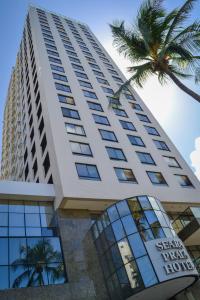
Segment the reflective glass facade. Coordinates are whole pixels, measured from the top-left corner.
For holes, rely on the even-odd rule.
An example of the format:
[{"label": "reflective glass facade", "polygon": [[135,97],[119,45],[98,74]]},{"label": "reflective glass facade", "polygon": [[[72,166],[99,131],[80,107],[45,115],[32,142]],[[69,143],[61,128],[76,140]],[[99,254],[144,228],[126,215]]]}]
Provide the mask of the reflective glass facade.
[{"label": "reflective glass facade", "polygon": [[175,233],[167,216],[159,201],[151,197],[143,196],[139,196],[118,202],[107,209],[97,221],[92,225],[92,233],[94,238],[94,242],[98,252],[105,279],[111,299],[124,299],[146,288],[154,285],[159,282],[152,264],[147,253],[145,242],[153,239],[169,237],[174,237]]},{"label": "reflective glass facade", "polygon": [[1,251],[0,262],[0,289],[47,285],[52,284],[58,284],[66,282],[66,277],[61,245],[59,236],[57,234],[56,220],[53,208],[53,204],[50,202],[24,201],[0,200],[0,247]]}]

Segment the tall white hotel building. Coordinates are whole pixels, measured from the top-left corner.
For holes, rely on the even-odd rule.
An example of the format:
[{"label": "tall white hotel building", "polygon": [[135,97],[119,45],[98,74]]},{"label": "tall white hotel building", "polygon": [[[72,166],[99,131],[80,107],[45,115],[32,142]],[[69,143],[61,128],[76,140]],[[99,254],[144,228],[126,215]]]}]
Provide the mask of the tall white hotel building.
[{"label": "tall white hotel building", "polygon": [[198,272],[200,256],[200,183],[144,103],[132,88],[125,89],[119,100],[113,98],[114,93],[126,79],[108,54],[86,24],[34,7],[30,7],[25,23],[22,39],[15,66],[12,71],[4,114],[0,192],[0,299],[23,299],[116,300],[120,299],[159,300],[175,299],[188,300],[200,299],[200,285],[198,281]]}]

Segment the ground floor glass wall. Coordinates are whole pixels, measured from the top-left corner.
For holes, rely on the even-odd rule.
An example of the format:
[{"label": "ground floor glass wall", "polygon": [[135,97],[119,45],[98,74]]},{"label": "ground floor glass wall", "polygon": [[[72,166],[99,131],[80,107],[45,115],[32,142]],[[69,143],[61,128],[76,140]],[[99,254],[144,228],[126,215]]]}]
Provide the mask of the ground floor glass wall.
[{"label": "ground floor glass wall", "polygon": [[55,215],[53,209],[53,204],[50,202],[24,201],[1,201],[0,202],[0,289],[47,285],[52,284],[57,284],[66,282],[66,276],[62,252],[60,240],[58,235]]}]

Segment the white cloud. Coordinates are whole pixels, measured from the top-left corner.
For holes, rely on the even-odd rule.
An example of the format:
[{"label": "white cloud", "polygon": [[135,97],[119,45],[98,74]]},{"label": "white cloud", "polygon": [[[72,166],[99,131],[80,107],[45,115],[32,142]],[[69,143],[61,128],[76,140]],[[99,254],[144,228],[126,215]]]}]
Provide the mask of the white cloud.
[{"label": "white cloud", "polygon": [[199,180],[200,180],[200,137],[199,137],[195,139],[195,150],[190,154],[190,158],[192,163],[192,165],[195,169],[195,173]]}]

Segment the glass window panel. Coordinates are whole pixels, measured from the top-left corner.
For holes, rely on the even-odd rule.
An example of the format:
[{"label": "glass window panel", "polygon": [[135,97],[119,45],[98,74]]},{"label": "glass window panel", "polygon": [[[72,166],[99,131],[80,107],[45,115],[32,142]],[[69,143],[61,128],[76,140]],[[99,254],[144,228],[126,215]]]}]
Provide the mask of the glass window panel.
[{"label": "glass window panel", "polygon": [[155,211],[155,213],[162,227],[168,227],[168,225],[164,216],[162,212],[160,211]]},{"label": "glass window panel", "polygon": [[40,214],[41,222],[41,227],[55,227],[55,220],[53,215],[51,214]]},{"label": "glass window panel", "polygon": [[116,239],[117,241],[121,239],[125,236],[125,234],[122,224],[120,220],[116,221],[113,223],[112,224],[113,231]]},{"label": "glass window panel", "polygon": [[148,197],[149,200],[151,204],[153,209],[156,210],[160,210],[159,206],[156,200],[157,199],[155,199],[152,197]]},{"label": "glass window panel", "polygon": [[9,213],[9,226],[14,227],[24,227],[24,214],[22,213]]},{"label": "glass window panel", "polygon": [[31,201],[27,201],[26,203],[25,201],[25,213],[39,213],[39,209],[38,202]]},{"label": "glass window panel", "polygon": [[142,256],[146,254],[146,251],[142,240],[139,234],[137,233],[134,234],[128,237],[129,242],[135,258]]},{"label": "glass window panel", "polygon": [[117,273],[120,284],[129,284],[128,276],[127,275],[126,271],[124,267],[123,267],[117,271]]},{"label": "glass window panel", "polygon": [[120,217],[126,216],[126,215],[130,214],[130,210],[128,206],[126,201],[124,200],[125,201],[121,201],[116,204],[118,211],[120,215]]},{"label": "glass window panel", "polygon": [[0,255],[1,253],[0,258],[0,265],[8,265],[8,239],[6,238],[0,238]]},{"label": "glass window panel", "polygon": [[155,211],[149,210],[144,212],[149,224],[153,227],[159,227],[160,225],[158,221],[157,217],[154,212]]},{"label": "glass window panel", "polygon": [[[30,265],[29,268],[30,273],[29,277],[33,280],[30,280],[30,286],[39,286],[48,285],[48,283],[47,268],[45,264],[38,264],[36,265]],[[39,274],[40,276],[40,277],[38,276]]]},{"label": "glass window panel", "polygon": [[99,230],[100,234],[103,230],[103,226],[101,220],[97,220],[97,226]]},{"label": "glass window panel", "polygon": [[111,245],[116,242],[115,238],[111,225],[109,226],[105,229],[105,233],[106,239],[108,244]]},{"label": "glass window panel", "polygon": [[100,238],[101,239],[101,243],[103,251],[104,252],[107,250],[108,246],[105,234],[106,233],[102,232]]},{"label": "glass window panel", "polygon": [[[27,238],[27,252],[28,262],[31,264],[37,263],[39,260],[41,263],[45,263],[44,251],[44,247],[43,238],[33,238],[29,237],[31,238]],[[34,255],[31,254],[35,253],[34,254]]]},{"label": "glass window panel", "polygon": [[116,243],[115,245],[114,245],[110,248],[110,252],[112,257],[112,261],[114,265],[115,270],[122,266],[123,263],[122,258],[120,254],[119,248],[118,247]]},{"label": "glass window panel", "polygon": [[123,217],[121,220],[125,229],[125,231],[127,235],[137,232],[137,228],[132,216],[133,215],[128,215],[130,216]]},{"label": "glass window panel", "polygon": [[144,196],[139,196],[138,198],[140,203],[143,210],[150,209],[152,209],[151,205],[148,199],[148,197]]},{"label": "glass window panel", "polygon": [[[136,264],[134,261],[131,262],[125,265],[125,267],[131,286],[131,288],[135,290],[136,288],[137,290],[141,288],[142,288],[143,284]],[[137,291],[133,291],[135,292]]]},{"label": "glass window panel", "polygon": [[24,211],[24,205],[23,201],[9,201],[9,212],[17,212],[21,213],[19,212],[23,213]]},{"label": "glass window panel", "polygon": [[8,227],[0,227],[0,236],[8,236]]},{"label": "glass window panel", "polygon": [[30,214],[25,214],[26,226],[31,227],[40,227],[40,216],[39,214],[35,214],[29,213]]},{"label": "glass window panel", "polygon": [[[119,300],[123,299],[121,294],[121,290],[119,286],[118,280],[116,276],[116,275],[115,273],[112,277],[107,280],[107,282],[109,293],[111,297],[111,299]],[[115,280],[114,278],[115,275]]]},{"label": "glass window panel", "polygon": [[110,221],[106,210],[102,216],[102,223],[104,228],[106,228],[110,223]]},{"label": "glass window panel", "polygon": [[6,213],[0,213],[0,226],[8,226],[8,213],[4,212]]},{"label": "glass window panel", "polygon": [[57,262],[61,262],[62,260],[62,255],[61,250],[60,239],[57,237],[51,237],[49,238],[44,238],[44,242],[46,250],[46,253],[48,253],[48,256],[46,258],[46,262],[50,263]]},{"label": "glass window panel", "polygon": [[65,264],[59,263],[52,263],[47,265],[47,269],[49,284],[62,284],[66,282],[65,272],[64,265]]},{"label": "glass window panel", "polygon": [[172,233],[171,229],[167,228],[162,228],[164,233],[166,237],[173,237],[174,235]]},{"label": "glass window panel", "polygon": [[[157,279],[154,271],[150,261],[148,257],[146,256],[142,257],[137,259],[137,264],[145,285],[145,287],[148,287],[157,283]],[[147,275],[148,273],[148,277]]]},{"label": "glass window panel", "polygon": [[41,227],[42,236],[52,236],[57,235],[57,233],[56,228],[47,228],[43,227],[42,229]]},{"label": "glass window panel", "polygon": [[0,290],[9,288],[8,271],[8,267],[6,266],[0,266]]},{"label": "glass window panel", "polygon": [[141,232],[141,236],[144,241],[148,241],[154,239],[155,239],[153,234],[152,231],[153,230],[147,229],[149,230],[145,230]]},{"label": "glass window panel", "polygon": [[10,264],[23,264],[22,259],[25,259],[26,257],[27,252],[26,249],[26,239],[24,238],[10,238],[9,241],[9,256]]},{"label": "glass window panel", "polygon": [[141,210],[141,207],[138,201],[137,202],[137,198],[133,198],[129,200],[128,199],[128,203],[131,211],[133,213]]},{"label": "glass window panel", "polygon": [[41,228],[39,227],[34,227],[36,228],[32,227],[26,227],[26,235],[29,236],[41,236]]},{"label": "glass window panel", "polygon": [[115,221],[115,220],[119,219],[119,215],[115,205],[111,206],[111,207],[107,209],[108,214],[111,222]]},{"label": "glass window panel", "polygon": [[150,227],[149,226],[149,225],[145,216],[143,212],[142,211],[138,212],[140,211],[136,212],[133,213],[134,219],[135,222],[139,231],[144,230]]},{"label": "glass window panel", "polygon": [[125,237],[124,239],[123,239],[118,242],[118,246],[121,254],[122,259],[124,263],[125,264],[129,262],[129,261],[133,259],[133,257],[128,241]]},{"label": "glass window panel", "polygon": [[53,213],[53,204],[49,202],[41,202],[40,201],[39,206],[40,213]]},{"label": "glass window panel", "polygon": [[152,229],[154,236],[156,239],[159,238],[165,238],[166,237],[164,232],[162,228],[160,227],[154,227],[156,228],[153,227]]},{"label": "glass window panel", "polygon": [[92,229],[94,239],[97,239],[99,235],[98,229],[96,225],[97,224],[93,224]]},{"label": "glass window panel", "polygon": [[25,228],[23,227],[9,227],[9,236],[25,236]]},{"label": "glass window panel", "polygon": [[0,200],[0,212],[8,212],[8,200]]}]

